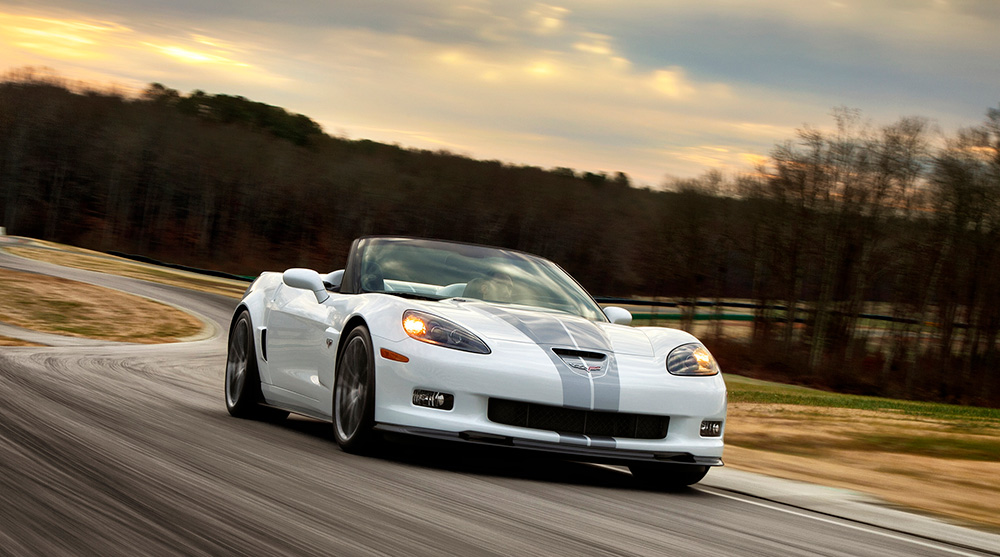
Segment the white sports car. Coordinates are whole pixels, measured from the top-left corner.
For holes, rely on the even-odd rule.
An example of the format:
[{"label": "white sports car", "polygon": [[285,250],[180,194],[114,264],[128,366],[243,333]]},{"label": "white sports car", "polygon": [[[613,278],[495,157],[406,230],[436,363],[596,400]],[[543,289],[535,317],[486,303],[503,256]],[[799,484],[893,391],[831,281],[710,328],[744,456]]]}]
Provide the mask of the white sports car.
[{"label": "white sports car", "polygon": [[627,464],[634,475],[661,487],[690,485],[702,479],[710,467],[722,465],[727,390],[714,358],[698,340],[685,332],[666,328],[628,326],[632,315],[620,307],[601,308],[575,280],[551,261],[513,250],[435,240],[373,236],[354,240],[345,268],[325,275],[306,269],[290,269],[282,273],[265,272],[251,284],[236,310],[230,328],[224,399],[230,413],[237,417],[280,418],[292,412],[331,422],[336,440],[345,451],[362,452],[386,432],[556,452],[582,460]]}]

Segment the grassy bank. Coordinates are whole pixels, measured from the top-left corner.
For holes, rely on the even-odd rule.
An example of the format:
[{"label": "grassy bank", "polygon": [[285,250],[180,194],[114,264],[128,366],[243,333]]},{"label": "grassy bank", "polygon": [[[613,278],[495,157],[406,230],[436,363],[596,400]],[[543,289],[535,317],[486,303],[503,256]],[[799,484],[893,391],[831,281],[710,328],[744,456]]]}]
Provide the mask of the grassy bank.
[{"label": "grassy bank", "polygon": [[1000,410],[839,394],[757,380],[729,374],[726,378],[730,399],[726,435],[726,464],[745,470],[872,493],[889,502],[942,516],[1000,529]]},{"label": "grassy bank", "polygon": [[[101,287],[60,278],[0,269],[0,315],[5,323],[32,330],[60,335],[120,342],[145,343],[175,342],[199,334],[205,325],[197,318],[185,312],[152,300]],[[26,345],[17,339],[0,340],[5,345]]]}]

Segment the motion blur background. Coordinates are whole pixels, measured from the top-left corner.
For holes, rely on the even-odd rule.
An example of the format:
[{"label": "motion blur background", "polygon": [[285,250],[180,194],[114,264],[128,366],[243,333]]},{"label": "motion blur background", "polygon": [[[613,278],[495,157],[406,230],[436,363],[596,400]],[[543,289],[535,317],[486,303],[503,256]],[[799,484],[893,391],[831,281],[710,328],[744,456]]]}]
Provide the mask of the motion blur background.
[{"label": "motion blur background", "polygon": [[0,57],[9,68],[0,83],[0,226],[16,234],[247,275],[299,265],[328,271],[341,266],[351,239],[362,234],[409,234],[506,246],[540,254],[561,264],[595,294],[680,304],[669,324],[700,329],[727,370],[850,392],[996,406],[1000,401],[997,341],[1000,325],[1000,293],[989,281],[1000,269],[1000,112],[996,108],[999,6],[992,2],[715,2],[537,3],[533,2],[389,3],[376,11],[363,2],[298,2],[279,11],[272,3],[0,2]]}]

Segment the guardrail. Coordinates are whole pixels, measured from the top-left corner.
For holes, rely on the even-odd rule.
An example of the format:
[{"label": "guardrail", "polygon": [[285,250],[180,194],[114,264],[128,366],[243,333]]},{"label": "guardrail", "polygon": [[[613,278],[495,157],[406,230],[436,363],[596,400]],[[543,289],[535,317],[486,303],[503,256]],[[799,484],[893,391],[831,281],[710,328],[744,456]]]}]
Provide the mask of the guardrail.
[{"label": "guardrail", "polygon": [[[661,301],[601,296],[594,299],[603,306],[610,305],[637,306],[656,308],[674,308],[699,307],[756,310],[762,309],[780,311],[787,311],[787,306],[777,304],[773,305],[757,304],[750,302],[734,302],[707,300],[683,301]],[[247,281],[252,281],[256,277],[240,275],[164,262],[145,256],[108,250],[108,254],[150,264],[212,276]],[[695,320],[752,321],[756,318],[751,314],[720,314],[715,312],[695,314],[691,317]],[[920,320],[864,313],[857,315],[857,318],[911,325],[921,324]],[[685,317],[679,313],[652,313],[648,314],[633,312],[633,317],[637,319],[679,320]],[[798,323],[807,323],[808,319],[797,316],[794,321]],[[958,328],[968,328],[967,324],[955,322],[954,326]],[[815,311],[798,307],[797,312],[811,313]],[[843,312],[831,312],[835,315],[848,316]],[[922,323],[933,327],[936,323]],[[0,227],[0,236],[4,228]]]},{"label": "guardrail", "polygon": [[[638,306],[660,308],[675,308],[698,307],[725,308],[738,309],[787,311],[787,306],[778,304],[772,305],[743,302],[708,301],[704,300],[686,301],[659,301],[614,297],[594,297],[601,306],[613,305]],[[859,313],[856,318],[910,325],[920,325],[937,326],[937,323],[925,322],[911,318],[904,318],[866,313]],[[694,320],[712,320],[717,319],[735,321],[752,321],[756,317],[746,314],[724,314],[720,316],[714,313],[703,313],[694,315]],[[683,318],[682,314],[633,314],[637,318],[650,318],[670,320]],[[798,308],[794,311],[801,313],[815,313],[814,309]],[[967,323],[956,322],[952,325],[958,328],[969,328]],[[845,317],[850,316],[846,312],[832,311],[832,315]],[[794,321],[798,323],[807,323],[809,319],[797,316]]]},{"label": "guardrail", "polygon": [[164,262],[145,256],[114,251],[106,251],[110,255],[120,257],[144,263],[147,263],[174,269],[223,278],[235,279],[249,282],[254,280],[256,277],[237,275],[214,270],[204,269]]}]

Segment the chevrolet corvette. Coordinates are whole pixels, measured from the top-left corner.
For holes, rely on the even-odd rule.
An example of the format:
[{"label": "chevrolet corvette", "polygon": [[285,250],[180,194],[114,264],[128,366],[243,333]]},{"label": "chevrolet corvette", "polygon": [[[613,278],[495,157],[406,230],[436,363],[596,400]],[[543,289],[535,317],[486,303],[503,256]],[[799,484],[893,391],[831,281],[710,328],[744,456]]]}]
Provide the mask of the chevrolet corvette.
[{"label": "chevrolet corvette", "polygon": [[354,240],[343,269],[324,274],[302,268],[263,273],[250,285],[235,311],[230,328],[225,379],[225,402],[230,415],[247,418],[279,419],[293,412],[331,423],[335,439],[345,452],[365,452],[389,433],[559,453],[571,459],[627,465],[634,476],[651,485],[668,488],[695,484],[714,466],[722,466],[727,393],[718,365],[704,345],[689,333],[669,328],[631,326],[632,315],[622,307],[602,307],[569,275],[553,262],[520,251],[454,242],[402,237],[371,236]]}]

